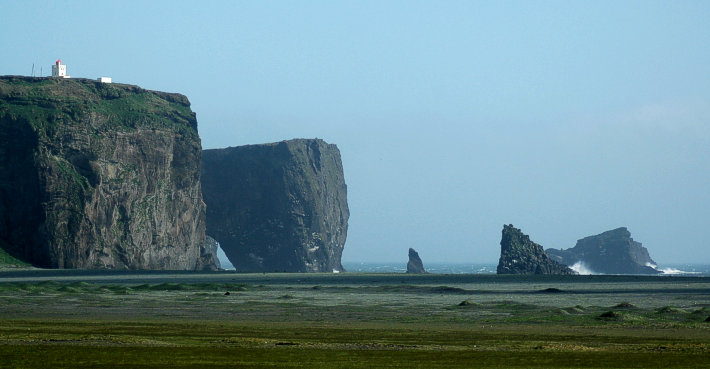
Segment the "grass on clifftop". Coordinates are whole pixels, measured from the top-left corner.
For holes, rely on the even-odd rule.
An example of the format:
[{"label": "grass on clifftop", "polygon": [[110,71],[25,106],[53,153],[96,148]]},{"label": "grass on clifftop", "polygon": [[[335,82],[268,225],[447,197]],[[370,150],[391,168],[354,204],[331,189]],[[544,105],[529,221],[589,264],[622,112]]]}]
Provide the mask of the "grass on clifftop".
[{"label": "grass on clifftop", "polygon": [[27,120],[40,135],[53,136],[57,124],[66,124],[70,122],[89,122],[94,129],[108,128],[115,130],[140,128],[171,129],[187,136],[197,136],[194,114],[191,110],[187,98],[181,95],[145,90],[137,86],[120,84],[105,84],[85,79],[32,78],[28,77],[0,77],[0,117],[6,114],[16,119],[21,118]]}]

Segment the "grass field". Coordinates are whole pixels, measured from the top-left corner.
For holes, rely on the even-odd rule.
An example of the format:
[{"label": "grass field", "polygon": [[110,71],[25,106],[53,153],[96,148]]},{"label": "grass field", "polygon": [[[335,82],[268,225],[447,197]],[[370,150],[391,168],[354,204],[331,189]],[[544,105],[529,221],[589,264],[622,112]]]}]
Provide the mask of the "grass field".
[{"label": "grass field", "polygon": [[599,276],[534,277],[475,275],[283,274],[189,273],[97,273],[85,271],[35,271],[0,273],[0,367],[145,367],[354,368],[562,368],[677,368],[710,367],[710,278],[686,278]]}]

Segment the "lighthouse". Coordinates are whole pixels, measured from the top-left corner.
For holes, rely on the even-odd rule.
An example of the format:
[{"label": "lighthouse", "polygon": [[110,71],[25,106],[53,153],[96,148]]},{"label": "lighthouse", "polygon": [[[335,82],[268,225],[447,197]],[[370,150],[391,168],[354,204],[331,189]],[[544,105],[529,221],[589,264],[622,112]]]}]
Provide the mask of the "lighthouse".
[{"label": "lighthouse", "polygon": [[70,76],[66,74],[66,65],[61,63],[61,59],[58,59],[52,67],[52,77],[66,78],[70,78]]}]

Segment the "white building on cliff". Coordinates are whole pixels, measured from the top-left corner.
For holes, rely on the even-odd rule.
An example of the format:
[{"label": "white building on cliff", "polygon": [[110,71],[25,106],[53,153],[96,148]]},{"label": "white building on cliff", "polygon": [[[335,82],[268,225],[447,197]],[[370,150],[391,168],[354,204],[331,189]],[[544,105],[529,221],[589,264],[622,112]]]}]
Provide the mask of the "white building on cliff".
[{"label": "white building on cliff", "polygon": [[61,63],[61,59],[58,59],[52,67],[52,77],[66,78],[70,78],[70,76],[66,74],[66,65]]}]

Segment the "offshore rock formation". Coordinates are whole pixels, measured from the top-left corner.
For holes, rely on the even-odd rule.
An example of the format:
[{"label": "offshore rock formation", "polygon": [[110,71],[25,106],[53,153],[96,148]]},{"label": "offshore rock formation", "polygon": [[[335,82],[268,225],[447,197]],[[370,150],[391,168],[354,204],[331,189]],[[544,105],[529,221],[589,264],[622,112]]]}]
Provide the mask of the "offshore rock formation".
[{"label": "offshore rock formation", "polygon": [[182,95],[151,91],[128,85],[100,83],[83,79],[41,78],[0,76],[0,246],[14,257],[41,267],[62,268],[159,269],[191,270],[196,267],[205,238],[205,207],[201,197],[200,174],[201,147],[195,116],[186,97]]},{"label": "offshore rock formation", "polygon": [[216,239],[237,271],[256,272],[322,272],[343,271],[341,257],[346,239],[349,214],[342,164],[338,147],[318,139],[297,139],[276,143],[207,150],[203,152],[202,178],[203,194],[207,207],[207,233]]},{"label": "offshore rock formation", "polygon": [[219,243],[210,236],[206,236],[205,241],[200,250],[200,257],[197,264],[195,268],[196,270],[215,271],[221,270],[221,265],[218,257],[218,253]]},{"label": "offshore rock formation", "polygon": [[576,273],[569,268],[551,259],[545,252],[541,246],[531,241],[528,236],[523,233],[512,225],[504,225],[501,242],[501,254],[497,270],[497,274],[555,274],[570,275]]},{"label": "offshore rock formation", "polygon": [[575,247],[566,250],[558,249],[547,249],[546,251],[553,259],[569,266],[573,266],[579,262],[594,273],[611,274],[656,274],[661,273],[653,267],[657,264],[651,259],[647,249],[640,243],[633,240],[629,231],[624,227],[622,227],[578,240]]},{"label": "offshore rock formation", "polygon": [[420,274],[427,273],[424,267],[421,259],[418,254],[413,248],[409,248],[409,254],[408,252],[409,259],[407,265],[407,273],[416,274]]}]

